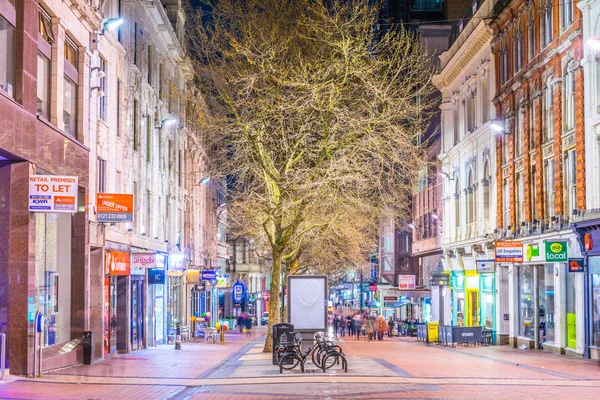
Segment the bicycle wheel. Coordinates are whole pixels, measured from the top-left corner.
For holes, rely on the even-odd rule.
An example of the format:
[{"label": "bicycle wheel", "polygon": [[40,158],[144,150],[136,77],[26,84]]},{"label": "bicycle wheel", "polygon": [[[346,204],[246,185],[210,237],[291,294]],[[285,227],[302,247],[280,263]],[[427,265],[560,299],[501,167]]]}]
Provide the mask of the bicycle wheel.
[{"label": "bicycle wheel", "polygon": [[311,352],[312,352],[312,356],[311,354],[313,364],[320,368],[318,361],[319,361],[318,355],[319,349],[320,351],[318,344],[315,344],[312,349]]},{"label": "bicycle wheel", "polygon": [[280,368],[287,370],[291,370],[295,368],[299,363],[301,361],[299,357],[295,354],[288,353],[281,356],[279,360],[279,364]]}]

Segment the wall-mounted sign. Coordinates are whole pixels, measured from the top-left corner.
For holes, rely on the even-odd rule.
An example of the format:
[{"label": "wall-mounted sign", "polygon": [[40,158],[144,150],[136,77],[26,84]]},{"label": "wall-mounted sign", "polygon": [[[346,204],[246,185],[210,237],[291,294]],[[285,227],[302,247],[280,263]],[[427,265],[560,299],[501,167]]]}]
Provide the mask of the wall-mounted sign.
[{"label": "wall-mounted sign", "polygon": [[97,212],[96,216],[97,222],[104,223],[133,222],[133,194],[120,194],[98,193],[96,199],[96,208]]},{"label": "wall-mounted sign", "polygon": [[111,250],[105,250],[105,271],[107,275],[117,275],[126,276],[130,275],[130,254],[127,252],[122,252]]},{"label": "wall-mounted sign", "polygon": [[200,270],[194,269],[187,269],[185,272],[186,278],[186,282],[189,284],[199,284],[200,282]]},{"label": "wall-mounted sign", "polygon": [[148,283],[151,284],[164,284],[165,282],[165,272],[167,272],[163,269],[149,269],[148,272]]},{"label": "wall-mounted sign", "polygon": [[495,241],[495,261],[500,263],[505,262],[523,262],[523,244],[515,242],[499,241]]},{"label": "wall-mounted sign", "polygon": [[530,244],[526,245],[525,257],[526,261],[531,261],[533,257],[538,257],[539,255],[539,245],[535,244]]},{"label": "wall-mounted sign", "polygon": [[369,287],[369,291],[377,291],[378,287],[375,283],[374,285],[370,285]]},{"label": "wall-mounted sign", "polygon": [[244,282],[240,281],[236,281],[232,287],[232,299],[234,306],[241,306],[243,303],[245,299],[246,295],[246,286]]},{"label": "wall-mounted sign", "polygon": [[216,271],[214,270],[202,270],[201,273],[201,280],[204,281],[209,281],[213,279],[216,279]]},{"label": "wall-mounted sign", "polygon": [[584,245],[585,251],[589,251],[593,249],[593,241],[590,233],[586,233],[584,236]]},{"label": "wall-mounted sign", "polygon": [[583,258],[569,258],[568,261],[568,271],[571,272],[584,272],[584,262]]},{"label": "wall-mounted sign", "polygon": [[29,212],[36,212],[77,213],[78,185],[78,177],[74,176],[33,175],[29,177]]},{"label": "wall-mounted sign", "polygon": [[399,275],[399,289],[415,289],[416,283],[416,276],[414,275]]},{"label": "wall-mounted sign", "polygon": [[495,272],[495,264],[494,260],[476,260],[477,272],[481,274],[482,273],[491,273]]},{"label": "wall-mounted sign", "polygon": [[156,252],[133,252],[132,255],[133,260],[132,261],[132,267],[137,268],[156,268]]},{"label": "wall-mounted sign", "polygon": [[568,257],[567,252],[567,241],[551,241],[549,240],[545,242],[546,257],[546,261],[551,262],[566,262]]}]

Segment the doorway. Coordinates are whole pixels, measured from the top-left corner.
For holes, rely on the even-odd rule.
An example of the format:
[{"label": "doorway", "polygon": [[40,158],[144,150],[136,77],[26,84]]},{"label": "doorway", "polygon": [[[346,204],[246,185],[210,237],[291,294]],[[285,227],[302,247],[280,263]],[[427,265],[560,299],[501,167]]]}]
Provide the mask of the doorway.
[{"label": "doorway", "polygon": [[145,320],[144,311],[144,284],[143,280],[137,279],[132,279],[131,284],[131,342],[132,350],[137,350],[144,347],[144,318]]},{"label": "doorway", "polygon": [[477,289],[470,288],[466,290],[467,299],[466,300],[467,305],[466,310],[466,326],[470,327],[475,326],[479,326],[479,290]]}]

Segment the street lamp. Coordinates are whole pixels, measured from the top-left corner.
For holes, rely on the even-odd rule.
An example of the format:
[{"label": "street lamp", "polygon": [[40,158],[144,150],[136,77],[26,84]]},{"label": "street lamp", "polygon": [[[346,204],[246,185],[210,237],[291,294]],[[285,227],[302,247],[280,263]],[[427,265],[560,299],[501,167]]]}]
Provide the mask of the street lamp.
[{"label": "street lamp", "polygon": [[106,20],[103,25],[102,34],[104,34],[105,30],[109,30],[109,31],[114,29],[121,25],[124,21],[123,18],[111,18],[107,20]]},{"label": "street lamp", "polygon": [[175,118],[169,117],[162,119],[162,120],[160,124],[160,128],[162,128],[170,126],[177,123],[177,121]]},{"label": "street lamp", "polygon": [[595,50],[600,50],[600,38],[589,38],[586,42],[586,44]]},{"label": "street lamp", "polygon": [[441,171],[440,170],[439,175],[448,179],[449,180],[453,180],[455,179],[448,174],[448,173]]},{"label": "street lamp", "polygon": [[200,180],[200,184],[204,184],[209,182],[210,180],[210,178],[206,177],[205,177]]},{"label": "street lamp", "polygon": [[412,222],[408,224],[408,226],[409,228],[414,230],[415,228],[416,230],[416,227]]},{"label": "street lamp", "polygon": [[505,125],[503,120],[493,120],[491,126],[490,124],[491,129],[498,133],[508,133],[505,128]]}]

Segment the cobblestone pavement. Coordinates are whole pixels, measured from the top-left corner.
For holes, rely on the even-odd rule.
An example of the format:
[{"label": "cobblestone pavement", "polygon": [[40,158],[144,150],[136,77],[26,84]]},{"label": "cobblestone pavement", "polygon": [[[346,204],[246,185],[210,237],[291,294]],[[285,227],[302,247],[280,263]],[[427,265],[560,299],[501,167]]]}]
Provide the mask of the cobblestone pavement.
[{"label": "cobblestone pavement", "polygon": [[522,351],[505,347],[455,347],[427,346],[410,338],[395,338],[377,342],[342,337],[340,343],[349,359],[349,369],[347,374],[337,368],[324,374],[309,362],[303,375],[299,370],[280,372],[271,362],[271,355],[262,353],[264,329],[258,328],[249,336],[232,333],[227,336],[226,344],[184,343],[182,351],[175,351],[172,346],[163,346],[114,357],[90,366],[80,366],[47,374],[37,380],[10,376],[0,387],[0,399],[217,399],[349,399],[354,398],[377,399],[512,399],[516,398],[539,399],[597,399],[600,393],[600,363],[579,358],[528,350]]}]

